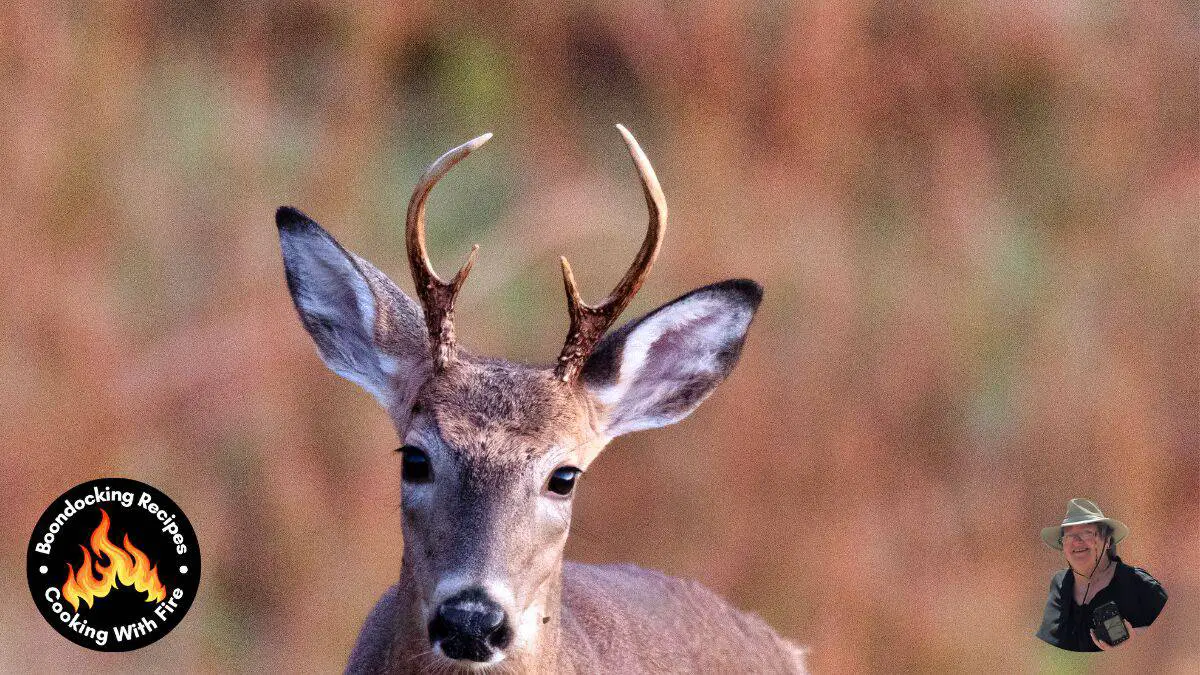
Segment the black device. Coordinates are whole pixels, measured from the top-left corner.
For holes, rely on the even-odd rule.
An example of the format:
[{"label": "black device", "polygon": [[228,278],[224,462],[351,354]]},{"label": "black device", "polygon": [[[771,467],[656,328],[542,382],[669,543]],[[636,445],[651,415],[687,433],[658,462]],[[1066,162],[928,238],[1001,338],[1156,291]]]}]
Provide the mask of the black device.
[{"label": "black device", "polygon": [[1116,602],[1110,601],[1094,609],[1092,615],[1092,622],[1097,638],[1113,646],[1125,641],[1130,637]]}]

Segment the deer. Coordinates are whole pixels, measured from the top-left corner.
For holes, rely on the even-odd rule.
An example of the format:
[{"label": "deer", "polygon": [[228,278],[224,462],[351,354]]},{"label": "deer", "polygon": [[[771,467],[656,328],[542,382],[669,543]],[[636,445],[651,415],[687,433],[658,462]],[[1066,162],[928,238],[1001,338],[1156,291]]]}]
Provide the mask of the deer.
[{"label": "deer", "polygon": [[347,673],[436,672],[613,673],[719,672],[804,673],[804,650],[780,636],[756,615],[738,610],[702,585],[629,565],[589,565],[563,561],[576,484],[611,439],[683,420],[732,372],[762,296],[762,286],[748,279],[732,279],[698,288],[619,328],[607,332],[643,284],[659,252],[666,228],[667,204],[653,167],[631,132],[617,124],[638,173],[649,213],[649,226],[636,258],[612,292],[596,306],[584,303],[567,258],[560,258],[570,323],[562,352],[551,368],[471,354],[457,343],[453,319],[456,299],[476,259],[477,244],[449,282],[434,272],[425,245],[425,204],[430,192],[452,167],[491,138],[487,133],[448,151],[429,166],[417,182],[406,211],[405,242],[416,302],[369,262],[346,249],[310,217],[290,206],[279,207],[276,216],[288,288],[302,323],[329,369],[366,390],[385,408],[401,442],[401,532],[403,549],[399,581],[384,593],[367,618],[349,658]]}]

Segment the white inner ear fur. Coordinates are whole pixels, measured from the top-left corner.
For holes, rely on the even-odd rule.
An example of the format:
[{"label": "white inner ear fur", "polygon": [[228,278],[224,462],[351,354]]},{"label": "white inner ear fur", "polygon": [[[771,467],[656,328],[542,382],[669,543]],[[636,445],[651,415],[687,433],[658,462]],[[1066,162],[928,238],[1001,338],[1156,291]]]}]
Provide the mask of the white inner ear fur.
[{"label": "white inner ear fur", "polygon": [[[713,294],[702,294],[671,306],[647,319],[627,337],[622,353],[618,376],[614,384],[592,391],[597,400],[610,409],[610,418],[604,435],[611,437],[639,430],[664,426],[683,419],[696,406],[671,414],[660,414],[655,411],[659,404],[670,399],[681,383],[705,374],[716,375],[722,366],[718,354],[744,335],[753,316],[752,308],[742,303],[730,302],[728,298]],[[649,364],[656,373],[643,375],[652,348],[660,338],[670,333],[680,334],[687,343],[679,352],[655,356],[674,360],[664,364]]]},{"label": "white inner ear fur", "polygon": [[[331,370],[366,390],[385,408],[391,404],[390,382],[398,370],[397,359],[375,348],[373,339],[376,307],[374,295],[364,277],[338,247],[321,235],[295,233],[283,238],[282,245],[285,258],[299,281],[301,291],[297,300],[303,313],[335,323],[348,324],[353,317],[360,333],[353,342],[359,344],[336,344],[318,345],[321,356]],[[343,293],[346,289],[352,293],[357,316],[349,317]],[[364,354],[356,347],[366,347],[370,353]]]}]

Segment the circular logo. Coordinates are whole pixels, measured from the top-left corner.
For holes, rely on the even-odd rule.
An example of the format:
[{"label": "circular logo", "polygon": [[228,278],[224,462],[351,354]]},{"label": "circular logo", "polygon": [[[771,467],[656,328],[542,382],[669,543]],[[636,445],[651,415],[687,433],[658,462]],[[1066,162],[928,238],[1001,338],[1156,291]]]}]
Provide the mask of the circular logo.
[{"label": "circular logo", "polygon": [[133,479],[109,478],[90,481],[72,488],[52,503],[39,520],[30,539],[27,557],[27,576],[34,601],[46,621],[66,638],[83,647],[107,652],[128,651],[151,644],[166,635],[182,620],[196,595],[201,571],[198,543],[190,523],[177,505],[159,490]]}]

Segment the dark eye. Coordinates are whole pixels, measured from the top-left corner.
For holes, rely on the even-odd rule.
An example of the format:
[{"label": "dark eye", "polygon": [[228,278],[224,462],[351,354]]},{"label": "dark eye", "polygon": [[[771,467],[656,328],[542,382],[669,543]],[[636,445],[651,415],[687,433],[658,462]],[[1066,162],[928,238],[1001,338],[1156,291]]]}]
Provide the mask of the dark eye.
[{"label": "dark eye", "polygon": [[427,454],[416,446],[406,445],[399,449],[402,454],[402,481],[412,483],[424,483],[430,481],[432,472],[431,463]]},{"label": "dark eye", "polygon": [[577,477],[581,472],[577,467],[560,467],[553,472],[548,483],[548,489],[552,492],[559,495],[567,495],[571,493],[575,485]]}]

